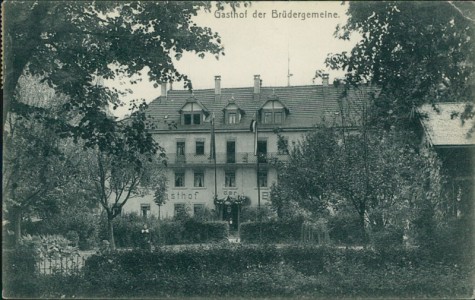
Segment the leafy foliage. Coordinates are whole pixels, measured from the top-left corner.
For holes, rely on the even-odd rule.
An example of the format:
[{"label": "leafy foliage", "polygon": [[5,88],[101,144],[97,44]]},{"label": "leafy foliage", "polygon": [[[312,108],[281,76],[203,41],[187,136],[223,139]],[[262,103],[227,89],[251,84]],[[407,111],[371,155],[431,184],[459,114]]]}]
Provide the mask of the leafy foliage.
[{"label": "leafy foliage", "polygon": [[426,258],[422,252],[397,249],[392,250],[384,254],[368,250],[349,250],[320,247],[290,247],[278,248],[267,246],[217,246],[206,248],[187,249],[180,251],[171,251],[161,250],[156,252],[132,251],[124,252],[113,255],[93,256],[85,263],[85,276],[92,286],[96,286],[95,295],[147,296],[154,295],[178,297],[196,296],[267,297],[277,296],[308,297],[390,297],[396,295],[403,297],[465,297],[471,293],[471,269],[464,266],[449,264],[437,264]]},{"label": "leafy foliage", "polygon": [[[4,4],[5,16],[4,28],[5,52],[5,95],[3,119],[5,125],[6,113],[13,112],[22,115],[45,110],[19,100],[16,92],[20,76],[31,74],[38,76],[58,93],[66,96],[68,100],[62,106],[63,110],[76,112],[79,116],[77,123],[66,122],[47,116],[42,117],[43,122],[65,136],[84,139],[86,146],[97,146],[105,152],[115,152],[122,149],[114,143],[113,132],[119,132],[128,137],[126,145],[141,152],[155,152],[158,146],[144,129],[143,122],[144,115],[139,112],[130,116],[131,123],[118,123],[107,115],[107,107],[116,108],[125,104],[119,100],[120,92],[97,83],[104,79],[126,79],[132,84],[136,83],[136,76],[146,75],[152,82],[164,82],[183,81],[185,86],[191,89],[191,81],[174,67],[173,58],[179,59],[184,52],[192,52],[203,58],[207,52],[217,57],[223,52],[219,35],[208,28],[199,26],[191,19],[202,9],[210,12],[212,5],[207,2],[136,2],[132,3],[118,2],[97,2],[93,1],[60,3],[52,1],[11,1]],[[146,105],[137,98],[131,105],[130,110],[142,110]],[[224,6],[220,3],[218,9]]]},{"label": "leafy foliage", "polygon": [[136,152],[134,154],[137,163],[131,163],[129,157],[125,157],[120,154],[115,155],[107,154],[95,148],[88,152],[87,163],[89,167],[86,173],[84,180],[92,183],[92,187],[95,194],[95,200],[104,210],[108,221],[109,241],[112,249],[114,250],[115,246],[112,220],[120,214],[123,206],[130,200],[136,198],[143,197],[155,189],[160,184],[161,173],[163,165],[159,157],[153,155]]},{"label": "leafy foliage", "polygon": [[[85,189],[77,184],[76,178],[80,172],[81,160],[80,149],[73,146],[71,139],[62,139],[49,127],[39,120],[44,117],[51,117],[62,119],[66,117],[57,107],[64,100],[56,96],[53,90],[38,82],[38,78],[29,76],[21,79],[18,89],[18,98],[25,103],[41,107],[49,102],[50,109],[42,113],[21,115],[10,114],[8,120],[8,130],[4,132],[4,154],[3,172],[4,176],[2,196],[4,200],[3,205],[3,210],[8,220],[13,223],[16,239],[20,239],[21,231],[21,223],[25,218],[34,217],[44,217],[62,211],[66,206],[74,204],[78,206],[91,207],[90,203],[86,200],[89,196]],[[69,189],[69,193],[64,192]]]},{"label": "leafy foliage", "polygon": [[346,70],[345,80],[348,85],[371,83],[382,87],[382,96],[375,101],[376,121],[388,126],[394,125],[405,126],[407,122],[414,114],[417,107],[424,103],[433,103],[452,101],[471,103],[473,97],[471,85],[474,79],[475,43],[474,18],[468,15],[474,8],[473,4],[448,1],[436,2],[406,2],[393,1],[375,2],[351,2],[347,11],[348,19],[346,24],[337,28],[335,34],[337,38],[345,40],[357,35],[360,39],[350,53],[346,52],[328,55],[326,65],[333,69]]},{"label": "leafy foliage", "polygon": [[443,179],[439,173],[439,163],[434,154],[427,150],[420,151],[413,146],[403,143],[405,135],[396,131],[389,132],[374,130],[366,133],[356,132],[345,134],[336,129],[320,128],[306,136],[291,152],[289,162],[279,164],[279,187],[274,188],[287,193],[273,193],[272,202],[278,204],[295,202],[301,207],[312,213],[314,217],[319,216],[328,218],[330,213],[334,215],[347,212],[349,205],[359,218],[360,229],[367,234],[369,229],[376,231],[393,226],[404,228],[407,222],[415,219],[419,208],[426,204],[436,208],[441,216],[445,213],[443,207],[444,199],[441,193],[441,183]]}]

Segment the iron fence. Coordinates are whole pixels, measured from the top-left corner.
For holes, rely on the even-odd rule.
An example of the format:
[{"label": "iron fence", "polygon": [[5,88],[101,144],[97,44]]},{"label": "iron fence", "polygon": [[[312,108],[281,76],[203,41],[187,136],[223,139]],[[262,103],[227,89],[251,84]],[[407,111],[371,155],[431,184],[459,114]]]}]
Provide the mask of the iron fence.
[{"label": "iron fence", "polygon": [[39,261],[36,266],[39,273],[43,275],[60,274],[72,274],[80,271],[83,266],[85,265],[86,257],[78,255],[74,255],[72,256],[42,257]]}]

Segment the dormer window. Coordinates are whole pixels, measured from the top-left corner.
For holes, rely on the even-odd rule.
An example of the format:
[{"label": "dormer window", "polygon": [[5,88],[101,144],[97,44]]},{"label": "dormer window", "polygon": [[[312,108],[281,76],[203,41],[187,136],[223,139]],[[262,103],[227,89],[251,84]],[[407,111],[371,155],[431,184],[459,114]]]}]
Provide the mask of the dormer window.
[{"label": "dormer window", "polygon": [[275,94],[271,95],[268,101],[261,106],[260,111],[261,120],[263,124],[280,124],[284,123],[287,113],[289,113],[289,109],[283,104]]},{"label": "dormer window", "polygon": [[229,112],[228,115],[228,124],[234,124],[238,123],[236,121],[236,113],[232,112]]},{"label": "dormer window", "polygon": [[226,124],[236,124],[240,123],[240,121],[244,112],[235,102],[234,98],[233,98],[231,99],[230,99],[227,106],[223,109],[225,117],[225,120]]},{"label": "dormer window", "polygon": [[188,99],[185,105],[179,111],[182,116],[181,119],[183,125],[197,125],[202,124],[204,118],[208,113],[207,109],[193,96]]}]

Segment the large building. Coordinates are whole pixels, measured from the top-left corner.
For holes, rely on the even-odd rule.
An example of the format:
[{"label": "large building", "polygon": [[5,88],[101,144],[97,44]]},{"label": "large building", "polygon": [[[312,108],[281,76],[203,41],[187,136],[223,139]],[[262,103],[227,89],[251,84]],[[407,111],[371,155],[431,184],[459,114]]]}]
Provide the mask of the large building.
[{"label": "large building", "polygon": [[[162,84],[160,97],[151,102],[148,109],[149,130],[164,149],[168,159],[166,174],[168,180],[166,204],[159,208],[152,200],[152,196],[130,201],[124,207],[125,212],[133,211],[142,215],[153,214],[164,218],[173,216],[178,209],[185,208],[193,214],[205,207],[215,210],[220,218],[228,221],[236,228],[239,222],[239,203],[244,202],[252,206],[263,205],[270,200],[270,186],[277,181],[276,171],[272,166],[272,161],[288,159],[288,149],[308,131],[323,123],[329,126],[341,126],[341,116],[351,101],[341,101],[344,88],[329,84],[327,75],[323,77],[321,85],[274,87],[263,87],[260,75],[255,75],[252,86],[240,88],[222,88],[221,76],[215,76],[215,89],[194,90],[192,94],[185,90],[167,90],[168,85]],[[357,92],[346,94],[344,99],[368,97],[368,91],[373,89],[367,87]],[[257,144],[255,134],[249,130],[252,120],[257,120],[258,125]],[[214,160],[211,152],[213,131],[215,138],[216,159]],[[346,126],[351,123],[348,119]]]},{"label": "large building", "polygon": [[424,105],[418,109],[421,116],[421,123],[424,131],[423,140],[427,147],[432,147],[436,152],[442,163],[442,168],[443,174],[447,176],[446,189],[450,198],[455,199],[452,212],[458,216],[475,214],[474,197],[475,173],[475,136],[473,130],[475,125],[474,120],[469,118],[463,122],[459,116],[467,109],[467,103],[438,103],[435,110],[431,104]]}]

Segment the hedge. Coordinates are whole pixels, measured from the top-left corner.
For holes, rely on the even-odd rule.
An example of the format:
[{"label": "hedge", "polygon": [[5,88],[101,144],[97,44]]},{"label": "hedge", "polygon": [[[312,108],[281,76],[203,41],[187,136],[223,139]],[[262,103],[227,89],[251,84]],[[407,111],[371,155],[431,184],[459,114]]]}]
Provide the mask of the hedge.
[{"label": "hedge", "polygon": [[[182,220],[159,220],[153,217],[144,218],[134,213],[116,217],[113,221],[114,227],[114,237],[117,248],[140,248],[144,238],[141,233],[144,223],[149,227],[151,244],[160,245],[168,245],[194,243],[206,243],[223,241],[227,240],[229,229],[227,222],[220,222],[204,221],[194,218],[186,218]],[[101,227],[100,238],[104,240],[108,239],[107,232],[107,222],[104,217],[101,221]]]},{"label": "hedge", "polygon": [[34,297],[38,292],[37,280],[36,263],[38,259],[38,255],[34,248],[23,246],[17,246],[16,248],[10,249],[4,249],[2,252],[2,288],[5,297]]},{"label": "hedge", "polygon": [[187,248],[177,251],[159,249],[153,252],[140,250],[124,251],[90,256],[80,274],[69,275],[41,275],[34,272],[34,257],[21,250],[4,253],[4,295],[8,297],[61,298],[98,298],[102,297],[113,298],[201,297],[285,297],[330,298],[353,297],[432,298],[469,298],[472,294],[472,282],[473,268],[468,265],[445,263],[432,260],[419,250],[397,249],[380,252],[366,249],[362,250],[345,249],[311,246],[297,246],[277,248],[269,245],[209,245],[205,247]]},{"label": "hedge", "polygon": [[240,234],[241,242],[248,243],[259,243],[260,241],[266,243],[287,243],[299,241],[301,240],[301,236],[303,220],[271,220],[269,221],[264,221],[260,224],[259,222],[248,222],[240,224]]},{"label": "hedge", "polygon": [[250,297],[261,296],[366,297],[466,297],[471,296],[472,289],[470,272],[474,272],[468,266],[445,264],[428,260],[422,252],[399,249],[389,252],[381,253],[370,250],[350,250],[320,247],[308,247],[299,246],[280,248],[269,246],[235,246],[229,245],[192,249],[186,249],[180,252],[160,250],[155,252],[133,251],[101,256],[93,256],[87,260],[83,275],[94,288],[94,296],[164,297],[175,296],[233,296]]}]

